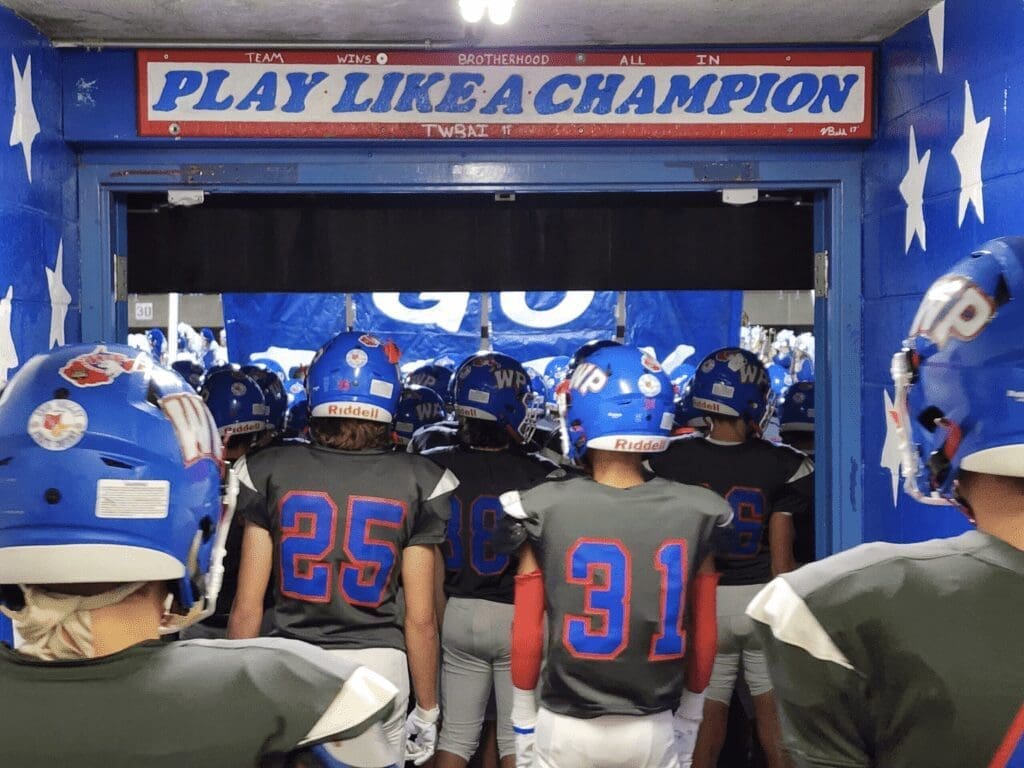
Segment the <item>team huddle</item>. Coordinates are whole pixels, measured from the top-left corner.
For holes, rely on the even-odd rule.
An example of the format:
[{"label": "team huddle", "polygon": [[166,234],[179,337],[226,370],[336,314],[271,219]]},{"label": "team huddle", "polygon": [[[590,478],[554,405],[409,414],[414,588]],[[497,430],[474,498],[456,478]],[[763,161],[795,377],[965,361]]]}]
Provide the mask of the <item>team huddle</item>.
[{"label": "team huddle", "polygon": [[956,504],[979,528],[960,537],[912,545],[870,544],[814,563],[814,384],[793,384],[778,412],[782,442],[763,436],[775,408],[771,376],[758,356],[737,346],[710,352],[679,392],[658,361],[638,348],[607,340],[590,342],[540,375],[500,352],[478,352],[451,369],[429,365],[402,382],[398,347],[369,333],[343,332],[319,349],[301,379],[281,380],[263,368],[223,365],[201,372],[165,369],[146,352],[115,344],[65,346],[29,360],[0,394],[0,610],[13,619],[17,640],[0,646],[0,764],[7,766],[275,766],[388,768],[405,764],[466,767],[491,729],[502,768],[707,768],[726,763],[738,720],[752,723],[753,748],[766,766],[1024,766],[1024,618],[1013,608],[1024,594],[1024,238],[989,242],[932,285],[892,366],[906,490],[925,504]]}]

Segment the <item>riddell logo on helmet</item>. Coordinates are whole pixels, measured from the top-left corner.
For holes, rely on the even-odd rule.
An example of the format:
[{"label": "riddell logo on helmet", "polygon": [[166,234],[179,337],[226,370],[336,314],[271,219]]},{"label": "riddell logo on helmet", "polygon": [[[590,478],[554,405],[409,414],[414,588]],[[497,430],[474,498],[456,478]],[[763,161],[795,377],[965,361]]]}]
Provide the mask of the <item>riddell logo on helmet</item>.
[{"label": "riddell logo on helmet", "polygon": [[638,438],[634,439],[622,438],[615,439],[614,450],[630,452],[652,452],[664,450],[666,443],[666,438]]},{"label": "riddell logo on helmet", "polygon": [[363,405],[356,403],[347,403],[345,404],[329,404],[327,407],[327,416],[332,417],[341,417],[367,419],[372,419],[376,417],[379,411],[376,407]]}]

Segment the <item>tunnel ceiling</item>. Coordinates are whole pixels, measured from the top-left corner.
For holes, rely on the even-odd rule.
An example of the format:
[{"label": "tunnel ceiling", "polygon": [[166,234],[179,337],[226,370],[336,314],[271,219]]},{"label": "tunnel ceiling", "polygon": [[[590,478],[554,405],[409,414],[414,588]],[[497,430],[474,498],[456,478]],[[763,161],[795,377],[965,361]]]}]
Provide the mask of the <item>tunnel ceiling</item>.
[{"label": "tunnel ceiling", "polygon": [[501,28],[485,22],[469,27],[461,20],[457,0],[202,0],[0,0],[1,4],[34,23],[55,42],[70,44],[109,43],[140,44],[202,43],[277,44],[421,44],[428,40],[437,45],[504,47],[533,46],[701,45],[763,43],[877,42],[927,10],[936,0],[643,0],[518,0],[511,22]]}]

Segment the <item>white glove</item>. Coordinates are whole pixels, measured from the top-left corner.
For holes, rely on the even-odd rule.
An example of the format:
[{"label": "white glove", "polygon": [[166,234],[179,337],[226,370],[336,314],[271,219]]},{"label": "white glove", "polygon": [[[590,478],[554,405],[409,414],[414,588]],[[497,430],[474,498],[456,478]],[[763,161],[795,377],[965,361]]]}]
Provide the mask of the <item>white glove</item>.
[{"label": "white glove", "polygon": [[437,741],[437,728],[436,724],[441,710],[436,706],[430,710],[424,710],[418,704],[414,710],[407,718],[405,727],[407,740],[406,745],[406,759],[411,761],[418,766],[426,762],[435,752]]},{"label": "white glove", "polygon": [[537,704],[534,690],[525,690],[513,687],[512,723],[515,737],[516,763],[516,768],[533,768],[535,756],[535,731],[537,716]]},{"label": "white glove", "polygon": [[673,726],[675,741],[675,746],[681,768],[690,768],[699,729],[703,716],[705,693],[694,693],[688,690],[684,689],[679,706],[673,719]]}]

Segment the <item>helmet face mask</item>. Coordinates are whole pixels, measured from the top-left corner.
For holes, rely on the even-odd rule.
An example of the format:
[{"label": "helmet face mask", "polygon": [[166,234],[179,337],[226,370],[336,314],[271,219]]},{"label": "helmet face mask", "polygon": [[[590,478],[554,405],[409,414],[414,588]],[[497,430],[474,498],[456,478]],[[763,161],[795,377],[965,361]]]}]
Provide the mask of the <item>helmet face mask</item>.
[{"label": "helmet face mask", "polygon": [[900,447],[905,492],[921,503],[937,505],[958,504],[955,483],[959,469],[994,475],[1024,477],[1024,347],[1020,336],[1024,323],[1024,259],[1024,238],[1014,237],[990,241],[953,267],[927,290],[913,321],[902,350],[893,356],[891,371],[895,387],[893,417]]}]

